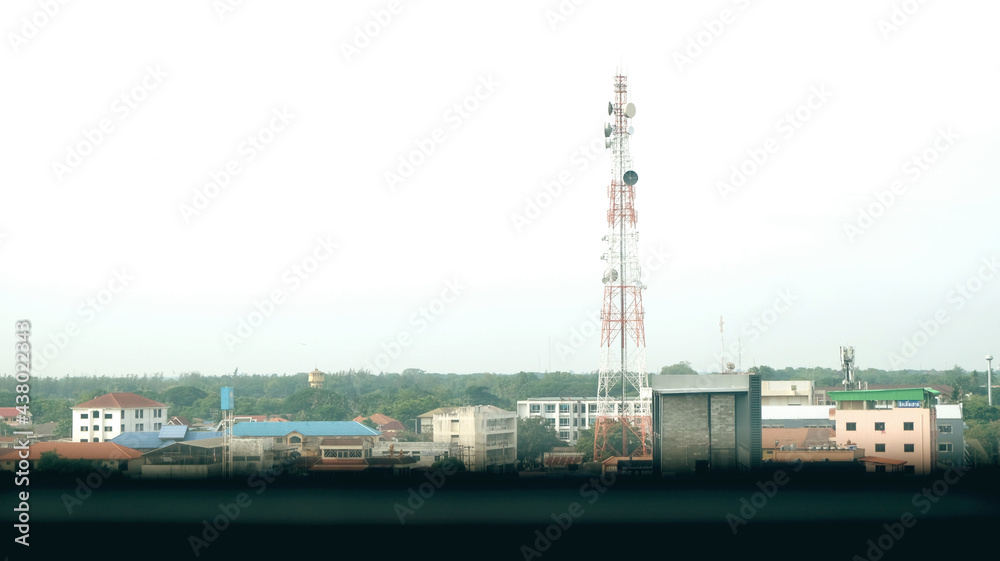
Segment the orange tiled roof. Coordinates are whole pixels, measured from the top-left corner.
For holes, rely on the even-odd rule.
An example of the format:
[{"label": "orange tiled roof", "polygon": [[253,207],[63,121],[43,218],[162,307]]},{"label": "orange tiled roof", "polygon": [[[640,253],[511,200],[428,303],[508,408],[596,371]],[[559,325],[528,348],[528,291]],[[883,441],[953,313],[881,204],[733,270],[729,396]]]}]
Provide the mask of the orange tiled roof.
[{"label": "orange tiled roof", "polygon": [[[63,458],[70,459],[99,460],[116,460],[135,459],[141,457],[142,453],[137,450],[109,442],[42,442],[29,445],[29,454],[27,459],[32,461],[40,459],[42,453],[53,451]],[[20,450],[12,449],[0,454],[0,461],[22,459],[19,455]]]},{"label": "orange tiled roof", "polygon": [[133,393],[109,393],[75,406],[75,408],[132,408],[155,407],[166,407],[166,405]]}]

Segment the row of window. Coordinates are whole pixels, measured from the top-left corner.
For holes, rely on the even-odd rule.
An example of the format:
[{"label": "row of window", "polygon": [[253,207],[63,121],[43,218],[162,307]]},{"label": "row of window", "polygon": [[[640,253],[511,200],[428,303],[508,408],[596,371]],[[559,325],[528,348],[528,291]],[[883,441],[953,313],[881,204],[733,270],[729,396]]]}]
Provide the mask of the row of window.
[{"label": "row of window", "polygon": [[[585,405],[590,413],[597,413],[597,404],[580,404],[574,403],[572,406],[572,412],[575,413],[581,412],[578,407],[580,405]],[[529,404],[529,412],[533,414],[537,414],[541,412],[541,404]],[[561,413],[570,413],[570,404],[566,403],[564,404],[558,404],[560,414]],[[556,413],[556,404],[545,404],[545,413]]]},{"label": "row of window", "polygon": [[[101,415],[100,411],[95,410],[90,413],[80,413],[80,419],[89,419],[87,418],[99,419]],[[152,409],[152,418],[163,418],[163,409]],[[144,418],[144,409],[139,409],[135,411],[135,418]],[[104,419],[113,419],[113,413],[104,413]],[[125,419],[125,410],[121,410],[119,414],[121,419]]]},{"label": "row of window", "polygon": [[[153,430],[159,431],[162,427],[162,423],[153,423]],[[144,424],[140,423],[141,424],[136,424],[136,431],[140,432],[144,430]],[[78,428],[82,432],[88,432],[90,427],[83,425]],[[92,430],[98,433],[101,429],[100,425],[93,425]],[[114,429],[110,426],[104,426],[103,431],[111,431]],[[126,425],[120,425],[120,432],[125,432]]]},{"label": "row of window", "polygon": [[[875,443],[875,452],[880,452],[884,453],[886,446],[884,443]],[[910,453],[915,451],[915,444],[904,444],[904,452]]]},{"label": "row of window", "polygon": [[[874,430],[879,431],[886,431],[886,426],[885,422],[874,422]],[[855,422],[845,422],[845,431],[855,431],[857,430]],[[903,422],[903,431],[914,431],[914,422]]]}]

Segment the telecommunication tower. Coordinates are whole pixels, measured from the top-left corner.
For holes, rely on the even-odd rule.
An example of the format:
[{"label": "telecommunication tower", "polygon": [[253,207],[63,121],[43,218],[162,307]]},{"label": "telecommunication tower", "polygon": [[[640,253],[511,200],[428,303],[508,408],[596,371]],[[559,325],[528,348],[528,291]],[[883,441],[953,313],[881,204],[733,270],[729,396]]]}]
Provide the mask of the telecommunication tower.
[{"label": "telecommunication tower", "polygon": [[845,376],[844,380],[841,382],[844,386],[844,390],[863,390],[867,389],[867,382],[857,381],[856,371],[856,367],[854,355],[854,347],[850,346],[844,347],[843,345],[840,350],[842,369]]},{"label": "telecommunication tower", "polygon": [[[644,286],[639,265],[637,219],[633,198],[638,177],[633,168],[628,144],[634,129],[630,124],[635,114],[635,105],[628,100],[628,77],[619,71],[614,78],[614,101],[608,103],[608,115],[613,120],[605,124],[605,147],[611,150],[612,170],[608,188],[609,206],[607,214],[608,233],[603,239],[609,244],[602,258],[606,263],[603,278],[602,328],[594,454],[595,461],[608,455],[631,456],[646,456],[650,454],[651,420],[651,392],[647,380],[642,292]],[[630,432],[638,444],[629,444]]]}]

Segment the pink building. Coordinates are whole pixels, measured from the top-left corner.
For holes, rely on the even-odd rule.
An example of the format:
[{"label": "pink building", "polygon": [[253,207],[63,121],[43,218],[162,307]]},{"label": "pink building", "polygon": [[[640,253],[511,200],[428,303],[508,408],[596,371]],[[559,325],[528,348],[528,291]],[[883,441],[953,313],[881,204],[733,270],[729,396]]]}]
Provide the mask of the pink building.
[{"label": "pink building", "polygon": [[937,440],[936,397],[941,392],[928,388],[839,391],[828,392],[829,398],[837,403],[834,415],[836,426],[836,443],[841,446],[853,444],[865,450],[866,456],[860,460],[865,462],[869,471],[901,471],[908,474],[927,475],[937,469]]}]

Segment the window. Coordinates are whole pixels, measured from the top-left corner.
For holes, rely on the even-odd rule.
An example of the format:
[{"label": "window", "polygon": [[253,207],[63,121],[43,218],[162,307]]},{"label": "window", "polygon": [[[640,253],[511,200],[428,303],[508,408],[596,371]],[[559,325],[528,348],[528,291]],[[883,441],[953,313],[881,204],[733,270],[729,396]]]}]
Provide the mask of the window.
[{"label": "window", "polygon": [[85,439],[80,439],[80,442],[87,442],[88,440],[84,438]]},{"label": "window", "polygon": [[110,413],[105,413],[104,416],[105,419],[112,419],[112,414]]},{"label": "window", "polygon": [[893,404],[893,400],[879,400],[875,402],[874,409],[891,409]]},{"label": "window", "polygon": [[154,423],[153,425],[153,429],[157,431],[158,431],[162,428],[162,424],[160,423]]},{"label": "window", "polygon": [[569,404],[559,404],[559,412],[562,413],[568,413],[569,411]]},{"label": "window", "polygon": [[573,419],[573,427],[578,426],[578,420],[575,416]]},{"label": "window", "polygon": [[162,418],[163,414],[162,413],[162,409],[154,409],[153,412],[153,417],[156,418]]},{"label": "window", "polygon": [[553,418],[546,418],[545,421],[547,425],[553,425],[554,427],[556,420]]},{"label": "window", "polygon": [[88,414],[86,413],[81,413],[80,415],[80,419],[88,419]]},{"label": "window", "polygon": [[903,430],[906,431],[913,431],[914,429],[914,423],[912,422],[904,422],[903,425]]},{"label": "window", "polygon": [[135,411],[135,418],[144,418],[144,410],[140,409],[139,409]]},{"label": "window", "polygon": [[93,425],[92,429],[94,430],[92,431],[99,431],[100,429],[100,425]]},{"label": "window", "polygon": [[915,446],[914,444],[904,444],[904,452],[914,452]]},{"label": "window", "polygon": [[559,438],[564,440],[568,440],[569,438],[569,432],[567,431],[560,431],[559,434]]},{"label": "window", "polygon": [[112,427],[110,426],[105,426],[103,430],[109,432],[112,431]]},{"label": "window", "polygon": [[883,422],[875,422],[874,425],[874,430],[879,431],[885,431],[885,423]]},{"label": "window", "polygon": [[92,438],[92,442],[100,442],[100,439],[96,437],[94,438]]},{"label": "window", "polygon": [[953,444],[951,443],[939,443],[939,452],[953,452]]},{"label": "window", "polygon": [[845,428],[846,431],[856,431],[856,423],[854,422],[847,422]]},{"label": "window", "polygon": [[588,404],[588,409],[590,413],[596,413],[597,411],[597,404]]},{"label": "window", "polygon": [[573,412],[576,413],[578,412],[578,405],[579,404],[575,403],[573,405]]},{"label": "window", "polygon": [[952,433],[952,425],[938,425],[938,429],[939,433]]},{"label": "window", "polygon": [[876,443],[875,446],[875,452],[885,452],[885,446],[887,446],[883,443]]},{"label": "window", "polygon": [[545,412],[548,413],[555,413],[555,404],[546,404],[545,407]]},{"label": "window", "polygon": [[121,424],[120,428],[120,432],[124,433],[125,431],[125,424]]},{"label": "window", "polygon": [[292,444],[302,443],[301,437],[297,436],[292,436],[290,437],[289,438],[289,443]]},{"label": "window", "polygon": [[99,418],[100,414],[100,412],[96,410],[93,410],[91,413],[91,417],[95,419]]},{"label": "window", "polygon": [[532,414],[539,414],[541,410],[540,404],[530,404],[529,409],[529,413]]},{"label": "window", "polygon": [[81,426],[79,427],[80,431],[85,432],[89,430],[87,426]]},{"label": "window", "polygon": [[562,426],[569,426],[569,419],[567,418],[560,418],[559,421],[559,425]]},{"label": "window", "polygon": [[141,424],[136,424],[136,431],[144,431],[144,424],[143,424],[139,423]]}]

